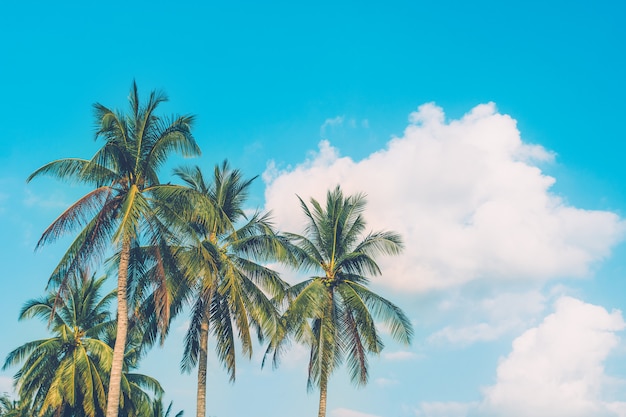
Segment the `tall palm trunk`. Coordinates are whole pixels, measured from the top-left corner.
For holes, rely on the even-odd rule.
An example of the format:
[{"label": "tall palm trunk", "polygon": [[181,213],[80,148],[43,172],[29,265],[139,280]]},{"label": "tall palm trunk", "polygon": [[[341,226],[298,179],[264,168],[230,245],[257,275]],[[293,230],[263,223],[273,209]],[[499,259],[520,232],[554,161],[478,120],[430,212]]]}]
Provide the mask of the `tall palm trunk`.
[{"label": "tall palm trunk", "polygon": [[320,386],[320,397],[318,417],[326,417],[327,392],[327,379],[326,375],[322,375],[321,377]]},{"label": "tall palm trunk", "polygon": [[[320,376],[320,399],[318,417],[326,417],[327,393],[328,376],[327,371],[323,369]],[[331,286],[326,294],[327,298],[326,303],[325,313],[320,325],[320,334],[324,333],[324,321],[333,316],[333,304],[334,290]],[[326,349],[334,355],[333,348],[327,345],[325,340],[322,335],[322,341],[319,354],[322,359],[327,356]],[[334,279],[331,275],[330,279]]]},{"label": "tall palm trunk", "polygon": [[201,324],[200,339],[200,343],[198,363],[197,399],[197,417],[205,417],[206,413],[206,390],[207,368],[207,361],[208,355],[207,351],[208,347],[209,321],[207,316]]},{"label": "tall palm trunk", "polygon": [[112,365],[108,389],[106,417],[117,417],[120,405],[120,394],[121,380],[128,328],[128,311],[127,288],[127,282],[128,268],[130,256],[130,239],[124,236],[121,250],[118,277],[117,300],[118,305],[117,320],[117,331],[113,354]]},{"label": "tall palm trunk", "polygon": [[206,417],[206,383],[207,377],[209,325],[211,316],[211,306],[214,294],[214,288],[211,288],[206,305],[203,319],[200,330],[200,340],[198,364],[197,398],[197,412],[196,417]]}]

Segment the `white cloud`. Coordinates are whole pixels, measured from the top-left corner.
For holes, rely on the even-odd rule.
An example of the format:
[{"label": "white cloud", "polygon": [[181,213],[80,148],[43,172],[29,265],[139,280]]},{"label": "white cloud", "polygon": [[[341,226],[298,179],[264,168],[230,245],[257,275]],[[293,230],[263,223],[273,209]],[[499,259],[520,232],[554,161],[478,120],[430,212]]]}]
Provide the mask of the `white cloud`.
[{"label": "white cloud", "polygon": [[626,402],[611,402],[605,404],[606,409],[614,415],[618,417],[626,417]]},{"label": "white cloud", "polygon": [[[423,291],[453,287],[477,280],[541,280],[588,275],[592,264],[610,255],[611,247],[623,238],[626,225],[615,213],[585,210],[570,206],[549,190],[556,180],[541,172],[536,162],[550,162],[554,155],[540,146],[523,143],[513,118],[497,113],[494,104],[479,105],[461,119],[446,122],[443,110],[432,104],[425,104],[409,116],[410,123],[401,137],[392,139],[387,147],[360,161],[343,156],[326,141],[320,142],[319,151],[297,166],[279,170],[272,163],[264,175],[267,185],[265,193],[267,208],[272,209],[279,227],[283,230],[302,232],[303,220],[295,194],[306,200],[310,197],[323,201],[327,190],[340,183],[346,194],[366,192],[369,204],[366,217],[372,230],[396,230],[402,234],[406,248],[400,257],[380,259],[385,278],[378,283],[406,291]],[[325,126],[340,123],[340,118],[326,120]]]},{"label": "white cloud", "polygon": [[391,386],[399,385],[399,381],[395,379],[384,378],[380,377],[382,378],[377,378],[374,382],[379,386],[383,388]]},{"label": "white cloud", "polygon": [[448,310],[455,316],[453,321],[461,321],[461,324],[449,325],[439,330],[428,337],[428,341],[435,344],[442,343],[448,343],[464,345],[480,342],[495,340],[504,335],[522,331],[545,310],[546,299],[540,291],[533,290],[524,292],[502,292],[477,300],[473,294],[469,296],[460,296],[447,298],[438,308],[443,311]]},{"label": "white cloud", "polygon": [[611,351],[617,346],[619,339],[615,332],[624,329],[625,324],[620,311],[608,312],[602,307],[585,303],[570,297],[561,297],[556,303],[554,313],[546,317],[541,324],[525,332],[514,341],[512,351],[498,366],[496,383],[484,390],[484,400],[480,407],[481,415],[520,417],[532,416],[537,417],[587,417],[624,415],[624,403],[606,401],[604,396],[616,382],[605,374],[604,362]]},{"label": "white cloud", "polygon": [[338,409],[333,409],[330,414],[331,417],[378,417],[380,416],[365,413],[353,410],[342,408],[336,408]]},{"label": "white cloud", "polygon": [[329,133],[333,133],[336,129],[345,128],[355,129],[359,128],[369,129],[369,119],[364,119],[358,120],[354,118],[347,118],[343,115],[341,116],[337,116],[333,118],[327,118],[324,122],[320,127],[320,138],[325,139],[328,137]]},{"label": "white cloud", "polygon": [[425,402],[420,404],[420,408],[414,412],[417,417],[463,417],[467,416],[469,410],[475,407],[477,403],[447,402]]},{"label": "white cloud", "polygon": [[45,209],[52,209],[56,210],[63,209],[67,209],[71,203],[67,201],[67,196],[61,192],[55,191],[51,194],[46,196],[42,196],[32,192],[30,189],[25,189],[25,196],[23,202],[25,206],[30,207],[39,207]]},{"label": "white cloud", "polygon": [[395,361],[403,361],[415,359],[418,356],[414,353],[409,351],[396,351],[394,352],[386,352],[382,354],[383,358],[388,360]]},{"label": "white cloud", "polygon": [[327,118],[321,126],[320,129],[320,135],[322,138],[326,137],[327,131],[328,128],[332,128],[338,126],[342,126],[344,122],[345,118],[345,116],[337,116],[333,118]]},{"label": "white cloud", "polygon": [[481,323],[461,327],[455,326],[446,326],[429,337],[429,342],[434,343],[444,341],[455,344],[469,344],[480,341],[489,341],[498,339],[498,338],[509,330],[508,322],[494,325],[490,323],[481,322]]},{"label": "white cloud", "polygon": [[601,306],[593,305],[568,296],[562,296],[555,303],[554,312],[546,317],[536,326],[524,332],[513,341],[512,350],[506,358],[501,359],[498,366],[495,384],[483,389],[483,399],[478,402],[422,402],[414,412],[417,417],[603,417],[626,417],[626,402],[622,401],[624,382],[605,374],[604,362],[620,342],[616,332],[623,330],[626,326],[620,311],[609,312]]}]

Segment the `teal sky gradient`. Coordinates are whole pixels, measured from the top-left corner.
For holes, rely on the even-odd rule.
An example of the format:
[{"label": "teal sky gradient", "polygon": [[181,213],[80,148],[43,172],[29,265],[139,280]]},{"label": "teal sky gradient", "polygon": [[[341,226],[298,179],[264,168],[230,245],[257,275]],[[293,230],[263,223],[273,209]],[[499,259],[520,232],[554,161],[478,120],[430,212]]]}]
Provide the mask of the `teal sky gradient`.
[{"label": "teal sky gradient", "polygon": [[[152,89],[164,89],[170,98],[160,114],[187,113],[198,115],[194,131],[203,157],[185,162],[197,164],[207,171],[226,158],[248,176],[262,175],[271,162],[285,174],[314,156],[322,139],[357,163],[386,148],[391,137],[403,137],[410,112],[431,101],[444,110],[447,121],[460,119],[477,105],[494,102],[498,112],[514,119],[524,143],[538,145],[555,154],[555,160],[536,163],[543,173],[557,179],[550,191],[574,208],[614,212],[622,222],[626,215],[625,168],[626,62],[626,4],[616,1],[445,1],[437,2],[392,0],[383,2],[329,1],[209,2],[189,1],[83,2],[6,1],[0,4],[0,87],[3,95],[0,104],[0,250],[3,267],[0,312],[1,321],[0,358],[24,342],[44,336],[42,324],[16,321],[24,301],[43,295],[48,276],[67,245],[66,240],[34,252],[35,243],[47,225],[84,190],[45,178],[26,185],[26,177],[45,162],[64,157],[90,157],[101,144],[94,141],[93,102],[124,110],[132,80],[136,80],[143,97]],[[404,308],[416,324],[416,340],[404,359],[371,358],[371,382],[364,390],[351,387],[343,369],[332,377],[329,398],[329,417],[444,417],[503,415],[480,406],[485,400],[485,387],[495,385],[499,363],[513,351],[512,342],[554,312],[561,293],[608,311],[626,309],[626,249],[622,235],[610,245],[610,254],[589,261],[591,271],[584,279],[563,276],[497,284],[481,280],[444,289],[409,292],[376,283],[375,288]],[[236,385],[228,385],[228,376],[211,357],[207,414],[218,417],[315,415],[318,393],[306,393],[306,357],[297,357],[275,370],[259,368],[260,348],[251,363],[240,360]],[[178,374],[183,331],[179,329],[147,358],[141,370],[160,379],[176,409],[194,416],[195,376]],[[500,300],[501,294],[514,294],[526,303],[531,298],[541,305],[490,339],[457,344],[434,336],[443,329],[497,322],[497,310],[480,310],[490,300]],[[617,386],[604,387],[598,403],[626,403],[626,344],[619,340],[601,360],[607,374],[618,379]],[[265,206],[267,185],[260,177],[255,184],[250,208]],[[15,369],[0,371],[0,391],[7,388]],[[603,411],[608,416],[626,416],[626,406],[617,411],[614,404]],[[405,349],[389,341],[386,352],[397,353]],[[183,329],[184,316],[174,324]],[[619,329],[606,332],[624,337]]]}]

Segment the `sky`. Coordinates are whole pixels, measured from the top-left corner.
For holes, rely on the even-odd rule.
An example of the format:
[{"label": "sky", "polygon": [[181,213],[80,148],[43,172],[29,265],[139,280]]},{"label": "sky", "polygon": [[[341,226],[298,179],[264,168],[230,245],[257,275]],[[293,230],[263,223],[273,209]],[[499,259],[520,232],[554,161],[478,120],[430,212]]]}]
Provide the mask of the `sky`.
[{"label": "sky", "polygon": [[[625,134],[623,122],[626,111],[626,5],[617,1],[489,1],[282,2],[116,1],[82,2],[5,1],[0,4],[0,91],[0,253],[2,264],[0,359],[19,345],[48,335],[42,323],[16,320],[22,304],[44,294],[48,277],[72,236],[35,251],[40,233],[85,190],[44,177],[28,184],[26,177],[45,162],[64,157],[90,158],[102,143],[94,141],[93,102],[123,110],[134,79],[143,97],[156,88],[170,96],[159,114],[195,114],[194,134],[203,155],[193,160],[174,159],[160,177],[169,182],[172,166],[195,163],[207,172],[225,159],[255,181],[248,207],[272,210],[277,228],[300,233],[304,224],[296,197],[321,199],[339,183],[347,194],[366,193],[368,230],[393,230],[401,234],[406,245],[402,255],[379,259],[383,275],[372,279],[372,288],[401,307],[414,324],[415,338],[409,347],[388,340],[381,356],[370,358],[370,383],[360,390],[351,385],[344,367],[331,376],[328,400],[328,417],[605,417],[626,416],[626,249]],[[209,359],[207,415],[216,417],[316,415],[318,394],[306,391],[306,350],[295,344],[278,369],[260,368],[263,347],[258,345],[250,362],[241,357],[234,385],[213,355]],[[195,415],[195,376],[178,372],[187,316],[175,320],[169,339],[147,355],[140,370],[160,380],[176,410]],[[0,370],[0,392],[10,392],[15,369]],[[299,277],[286,269],[283,277],[294,284]]]}]

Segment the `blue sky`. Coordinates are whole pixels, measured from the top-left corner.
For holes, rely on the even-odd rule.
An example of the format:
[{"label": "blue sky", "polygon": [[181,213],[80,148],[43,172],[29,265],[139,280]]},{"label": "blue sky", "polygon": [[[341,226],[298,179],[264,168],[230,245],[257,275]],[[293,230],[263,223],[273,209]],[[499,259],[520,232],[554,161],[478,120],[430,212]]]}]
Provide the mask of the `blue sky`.
[{"label": "blue sky", "polygon": [[[2,87],[0,149],[0,240],[3,268],[0,302],[3,336],[0,342],[0,358],[22,343],[46,334],[40,323],[16,321],[23,302],[43,294],[47,278],[67,244],[64,240],[34,253],[34,246],[43,229],[84,190],[44,178],[27,185],[24,179],[44,162],[63,157],[90,157],[100,144],[93,141],[92,103],[123,109],[133,78],[144,93],[163,88],[171,98],[161,112],[197,114],[194,132],[204,154],[192,162],[208,170],[225,158],[249,176],[258,175],[250,207],[272,208],[282,229],[300,231],[296,195],[322,197],[325,190],[340,182],[348,192],[367,192],[370,204],[367,217],[373,229],[393,229],[404,235],[407,250],[401,257],[381,260],[383,278],[372,281],[375,289],[402,306],[415,324],[416,338],[410,349],[389,342],[382,356],[371,360],[371,382],[363,389],[353,389],[342,369],[330,380],[329,417],[626,416],[626,345],[624,341],[626,208],[623,117],[626,112],[626,29],[623,24],[624,6],[621,2],[533,1],[516,4],[498,1],[274,2],[96,2],[5,2],[0,5],[0,82]],[[213,357],[210,361],[208,414],[220,417],[314,415],[318,395],[306,393],[306,357],[296,346],[278,370],[260,369],[259,350],[251,363],[241,362],[234,386]],[[165,346],[150,353],[141,370],[160,379],[176,408],[194,414],[194,376],[178,374],[185,318],[181,316]],[[9,389],[13,370],[0,371],[0,391]]]}]

